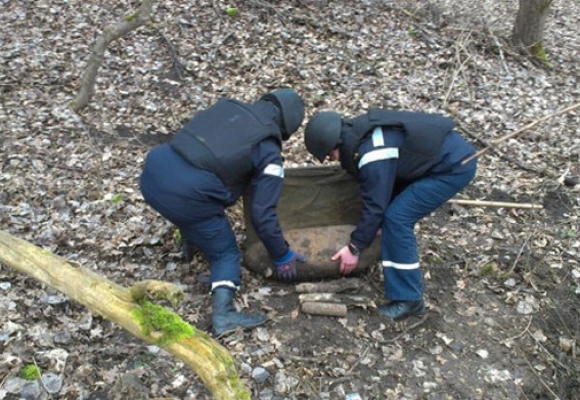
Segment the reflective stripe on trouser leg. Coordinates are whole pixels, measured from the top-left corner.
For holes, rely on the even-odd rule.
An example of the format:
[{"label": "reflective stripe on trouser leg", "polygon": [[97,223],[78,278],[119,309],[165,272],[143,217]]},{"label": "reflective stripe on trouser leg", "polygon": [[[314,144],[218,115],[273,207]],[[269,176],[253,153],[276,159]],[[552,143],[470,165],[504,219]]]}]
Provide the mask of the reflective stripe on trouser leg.
[{"label": "reflective stripe on trouser leg", "polygon": [[210,278],[212,285],[212,289],[217,286],[227,286],[237,289],[241,281],[240,263],[241,259],[241,254],[237,246],[236,239],[228,220],[225,214],[214,216],[204,221],[191,224],[187,226],[180,226],[181,233],[185,238],[193,243],[204,255],[208,261],[211,269]]},{"label": "reflective stripe on trouser leg", "polygon": [[391,300],[419,300],[423,294],[423,284],[422,273],[419,267],[419,260],[414,227],[417,222],[437,209],[469,183],[474,176],[475,170],[471,169],[461,173],[430,176],[419,180],[409,185],[397,196],[393,200],[385,211],[382,233],[382,253],[385,283],[385,296]]},{"label": "reflective stripe on trouser leg", "polygon": [[402,223],[401,219],[392,219],[394,211],[388,212],[393,205],[392,202],[385,215],[385,219],[382,230],[382,251],[385,297],[391,300],[417,300],[422,298],[423,288],[422,274],[419,268],[418,255],[416,240],[414,233],[414,223],[408,224]]}]

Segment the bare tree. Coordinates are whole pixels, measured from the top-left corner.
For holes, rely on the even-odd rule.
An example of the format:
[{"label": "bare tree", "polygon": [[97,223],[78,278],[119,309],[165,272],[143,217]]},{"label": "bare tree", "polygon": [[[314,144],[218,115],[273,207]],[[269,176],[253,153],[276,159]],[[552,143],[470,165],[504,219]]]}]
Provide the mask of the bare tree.
[{"label": "bare tree", "polygon": [[513,43],[527,53],[546,64],[549,65],[545,50],[542,42],[546,19],[548,15],[553,0],[519,0],[519,6],[512,34],[512,39]]}]

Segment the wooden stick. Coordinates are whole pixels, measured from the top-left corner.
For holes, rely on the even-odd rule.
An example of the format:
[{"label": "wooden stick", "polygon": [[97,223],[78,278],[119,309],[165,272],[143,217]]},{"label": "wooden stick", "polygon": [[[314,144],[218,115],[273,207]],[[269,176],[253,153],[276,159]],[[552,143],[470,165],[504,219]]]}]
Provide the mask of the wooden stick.
[{"label": "wooden stick", "polygon": [[528,203],[503,202],[491,201],[469,200],[452,199],[447,202],[454,204],[474,206],[479,206],[486,207],[484,206],[495,207],[517,208],[534,209],[543,209],[543,205]]},{"label": "wooden stick", "polygon": [[463,160],[461,164],[464,165],[472,160],[477,157],[491,149],[497,144],[503,141],[516,136],[540,123],[545,121],[551,118],[568,112],[580,107],[580,102],[573,105],[541,118],[509,134],[503,136],[491,142],[491,146],[486,147],[473,155]]},{"label": "wooden stick", "polygon": [[304,313],[316,315],[336,316],[337,317],[345,317],[347,313],[347,306],[343,304],[337,303],[311,302],[303,302],[302,305],[302,310]]},{"label": "wooden stick", "polygon": [[298,293],[337,293],[346,291],[351,290],[355,290],[360,288],[362,284],[361,280],[357,278],[344,278],[330,281],[312,283],[314,282],[308,282],[297,284],[295,288]]},{"label": "wooden stick", "polygon": [[304,293],[299,295],[299,299],[300,303],[312,302],[335,303],[339,303],[347,305],[367,305],[370,301],[369,297],[358,295],[341,294],[333,293]]}]

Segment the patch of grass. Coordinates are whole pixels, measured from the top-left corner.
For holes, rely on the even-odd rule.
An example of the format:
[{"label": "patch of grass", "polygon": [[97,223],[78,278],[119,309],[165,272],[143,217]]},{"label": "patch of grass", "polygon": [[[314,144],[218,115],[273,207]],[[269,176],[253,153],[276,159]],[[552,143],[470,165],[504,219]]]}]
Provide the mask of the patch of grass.
[{"label": "patch of grass", "polygon": [[494,275],[497,270],[497,265],[494,263],[489,263],[482,266],[479,271],[481,276],[489,276]]},{"label": "patch of grass", "polygon": [[574,239],[578,237],[578,231],[571,229],[565,229],[560,232],[560,237],[564,239]]}]

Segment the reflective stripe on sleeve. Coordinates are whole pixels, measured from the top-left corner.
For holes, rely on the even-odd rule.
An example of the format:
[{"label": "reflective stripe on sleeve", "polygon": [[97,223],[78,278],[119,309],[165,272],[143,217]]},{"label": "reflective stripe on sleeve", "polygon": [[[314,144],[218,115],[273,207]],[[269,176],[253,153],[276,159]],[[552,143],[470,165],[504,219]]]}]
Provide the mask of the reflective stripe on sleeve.
[{"label": "reflective stripe on sleeve", "polygon": [[382,127],[379,126],[374,129],[372,136],[372,142],[374,147],[383,147],[384,145],[384,139]]},{"label": "reflective stripe on sleeve", "polygon": [[420,266],[419,262],[415,263],[407,264],[400,263],[396,263],[389,261],[383,261],[382,264],[383,268],[392,268],[402,270],[409,270],[418,269],[421,267]]},{"label": "reflective stripe on sleeve", "polygon": [[284,169],[282,166],[275,164],[268,164],[265,168],[263,172],[266,175],[276,176],[277,177],[284,178]]},{"label": "reflective stripe on sleeve", "polygon": [[398,158],[399,155],[398,148],[394,147],[389,148],[384,148],[371,151],[363,155],[359,162],[358,169],[362,168],[363,166],[372,162],[394,158]]}]

